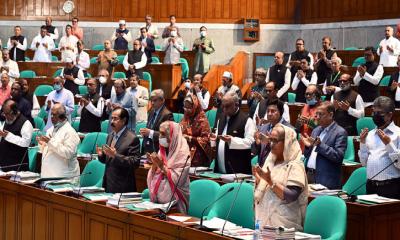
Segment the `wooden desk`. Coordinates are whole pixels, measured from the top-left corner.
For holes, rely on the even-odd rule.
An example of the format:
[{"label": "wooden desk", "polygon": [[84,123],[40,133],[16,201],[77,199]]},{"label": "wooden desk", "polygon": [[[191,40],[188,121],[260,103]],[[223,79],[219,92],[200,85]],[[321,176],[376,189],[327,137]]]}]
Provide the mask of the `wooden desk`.
[{"label": "wooden desk", "polygon": [[146,212],[134,212],[121,210],[79,199],[43,190],[33,187],[19,184],[2,179],[0,179],[0,216],[2,220],[0,224],[0,239],[8,240],[25,239],[56,240],[60,239],[83,240],[111,240],[156,239],[197,239],[201,240],[222,239],[231,239],[215,234],[201,231],[184,226],[178,223],[162,221],[151,217],[146,216]]}]

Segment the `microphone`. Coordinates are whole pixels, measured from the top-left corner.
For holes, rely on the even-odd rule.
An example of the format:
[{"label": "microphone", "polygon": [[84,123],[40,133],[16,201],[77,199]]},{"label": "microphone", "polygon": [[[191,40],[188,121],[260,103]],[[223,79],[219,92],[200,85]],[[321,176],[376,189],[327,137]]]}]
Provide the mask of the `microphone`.
[{"label": "microphone", "polygon": [[[82,187],[80,183],[79,182],[79,186],[77,195],[79,198],[80,194],[80,191]],[[80,177],[83,176],[92,174],[92,172],[86,172],[88,173],[84,173],[80,175]]]},{"label": "microphone", "polygon": [[170,209],[172,205],[172,198],[173,200],[175,193],[176,195],[177,187],[179,184],[181,178],[183,174],[189,159],[190,159],[190,155],[188,155],[186,159],[185,163],[182,169],[183,169],[179,176],[178,180],[177,181],[174,185],[174,189],[170,199],[169,202],[169,203],[165,211],[164,212],[161,208],[160,210],[160,214],[159,214],[154,217],[157,217],[161,219],[162,220],[166,220],[167,218],[167,214]]},{"label": "microphone", "polygon": [[[244,181],[244,179],[243,178],[239,184],[238,189],[239,190],[237,190],[233,200],[227,214],[225,218],[225,221],[221,230],[221,234],[223,237],[224,233],[223,233],[227,222],[234,205],[237,199],[238,195],[240,191],[240,189]],[[227,162],[230,167],[232,171],[235,175],[235,178],[237,178],[237,175],[232,166],[230,161],[227,161]]]},{"label": "microphone", "polygon": [[200,220],[200,224],[199,228],[202,229],[203,229],[203,218],[206,210],[212,206],[217,202],[224,197],[229,193],[234,190],[235,187],[232,187],[230,188],[224,193],[219,197],[212,202],[203,209]]},{"label": "microphone", "polygon": [[[56,180],[58,180],[73,179],[71,178],[80,177],[85,175],[89,175],[93,173],[92,172],[89,172],[81,174],[68,177],[61,177]],[[49,182],[45,183],[43,187],[42,188],[42,189],[46,189],[47,185],[52,184],[50,183],[55,183],[51,181],[47,181]]]},{"label": "microphone", "polygon": [[[355,192],[365,185],[366,185],[367,181],[364,183],[363,183],[360,185],[350,193],[346,195],[348,195],[348,200],[352,201],[350,202],[355,202],[357,200],[357,196],[352,194],[356,193]],[[381,173],[387,169],[391,166],[398,162],[399,159],[395,159],[397,160],[394,160],[373,176],[368,180],[372,180],[376,177]]]},{"label": "microphone", "polygon": [[17,165],[19,165],[14,176],[14,178],[15,179],[11,180],[15,182],[16,180],[17,175],[22,165],[25,165],[29,163],[23,164],[23,162],[29,149],[29,147],[27,147],[21,160],[19,164]]},{"label": "microphone", "polygon": [[93,160],[93,152],[96,152],[97,140],[98,140],[99,132],[98,133],[97,131],[96,136],[92,150],[90,154],[90,155],[91,158],[89,159]]}]

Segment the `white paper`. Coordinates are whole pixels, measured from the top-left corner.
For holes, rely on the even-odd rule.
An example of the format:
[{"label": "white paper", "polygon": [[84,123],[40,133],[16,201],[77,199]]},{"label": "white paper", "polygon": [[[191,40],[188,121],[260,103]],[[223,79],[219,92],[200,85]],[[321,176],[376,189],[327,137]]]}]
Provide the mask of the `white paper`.
[{"label": "white paper", "polygon": [[396,90],[395,97],[395,101],[400,101],[400,87],[397,87]]},{"label": "white paper", "polygon": [[370,194],[368,195],[359,195],[356,197],[360,200],[366,201],[374,203],[386,203],[393,202],[397,202],[400,200],[388,198],[380,196],[379,196],[376,194]]},{"label": "white paper", "polygon": [[[144,201],[144,202],[132,204],[135,208],[137,208],[149,210],[154,209],[160,209],[165,211],[169,205],[170,203],[161,204],[155,203],[148,201]],[[170,206],[173,206],[176,201],[175,199]]]},{"label": "white paper", "polygon": [[173,216],[175,215],[171,216],[170,215],[167,217],[173,220],[180,222],[184,222],[192,218],[193,217],[183,216]]},{"label": "white paper", "polygon": [[[235,224],[220,218],[215,217],[211,219],[203,221],[203,226],[210,229],[217,229],[221,230],[225,224],[225,226],[224,230],[232,230],[241,228],[243,227],[238,226]],[[195,223],[199,225],[200,225],[200,221],[199,221]],[[226,225],[225,223],[226,222]]]}]

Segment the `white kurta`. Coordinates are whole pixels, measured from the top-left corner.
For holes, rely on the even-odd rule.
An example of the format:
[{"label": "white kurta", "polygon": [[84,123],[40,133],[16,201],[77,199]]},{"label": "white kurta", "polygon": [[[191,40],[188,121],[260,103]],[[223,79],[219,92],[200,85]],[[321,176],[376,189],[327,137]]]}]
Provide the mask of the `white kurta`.
[{"label": "white kurta", "polygon": [[50,137],[48,144],[40,145],[43,155],[42,160],[41,173],[41,177],[67,177],[78,176],[80,172],[79,164],[76,158],[76,154],[77,148],[80,142],[80,138],[76,132],[68,122],[64,122],[66,123],[55,132],[53,126],[47,131],[46,136]]},{"label": "white kurta", "polygon": [[10,77],[10,84],[14,83],[15,79],[15,78],[19,78],[20,74],[19,69],[17,62],[14,61],[10,59],[7,62],[1,61],[1,66],[4,66],[9,68],[9,70],[8,74]]},{"label": "white kurta", "polygon": [[62,61],[65,61],[66,58],[69,57],[74,60],[75,60],[77,53],[78,53],[77,48],[77,43],[79,40],[76,36],[72,35],[68,36],[70,37],[64,36],[60,39],[59,45],[59,49],[67,47],[71,48],[72,50],[68,49],[70,50],[65,49],[61,51],[60,49]]},{"label": "white kurta", "polygon": [[[400,53],[400,41],[393,37],[388,38],[390,39],[384,39],[379,43],[379,47],[377,53],[379,56],[380,54],[380,60],[379,64],[383,65],[385,67],[397,67],[397,59]],[[393,49],[393,53],[387,49],[387,45],[388,46]],[[380,47],[382,47],[382,52],[380,51]]]},{"label": "white kurta", "polygon": [[[51,62],[52,60],[52,56],[51,51],[56,47],[52,38],[46,35],[43,39],[41,35],[37,35],[33,40],[31,45],[31,49],[35,51],[33,61],[38,62]],[[44,47],[44,44],[47,44],[48,48]],[[37,48],[36,45],[38,43],[40,44]]]}]

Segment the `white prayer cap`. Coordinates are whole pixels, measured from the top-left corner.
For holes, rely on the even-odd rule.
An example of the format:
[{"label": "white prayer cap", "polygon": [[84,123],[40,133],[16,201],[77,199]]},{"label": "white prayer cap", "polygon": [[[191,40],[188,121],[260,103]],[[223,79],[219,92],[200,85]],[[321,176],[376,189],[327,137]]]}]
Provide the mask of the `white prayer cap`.
[{"label": "white prayer cap", "polygon": [[64,62],[67,63],[73,63],[73,59],[69,57],[66,57]]},{"label": "white prayer cap", "polygon": [[232,73],[228,71],[224,71],[223,76],[224,77],[232,79]]},{"label": "white prayer cap", "polygon": [[119,25],[125,25],[126,23],[126,21],[124,20],[119,20]]}]

